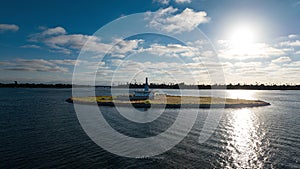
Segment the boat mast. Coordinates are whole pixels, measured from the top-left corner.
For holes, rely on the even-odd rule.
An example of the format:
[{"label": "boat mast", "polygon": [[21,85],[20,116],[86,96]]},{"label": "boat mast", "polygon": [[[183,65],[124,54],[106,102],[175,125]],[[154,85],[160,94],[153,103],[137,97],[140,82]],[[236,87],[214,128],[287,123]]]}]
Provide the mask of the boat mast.
[{"label": "boat mast", "polygon": [[148,93],[149,89],[148,82],[148,78],[146,76],[146,82],[144,87],[144,91],[147,91]]}]

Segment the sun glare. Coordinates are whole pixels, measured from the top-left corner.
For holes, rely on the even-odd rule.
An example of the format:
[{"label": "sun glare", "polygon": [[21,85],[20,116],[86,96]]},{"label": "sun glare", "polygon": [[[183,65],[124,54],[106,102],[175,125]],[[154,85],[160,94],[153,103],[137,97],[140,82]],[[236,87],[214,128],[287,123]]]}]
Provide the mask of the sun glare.
[{"label": "sun glare", "polygon": [[226,30],[226,36],[224,46],[224,50],[222,50],[222,55],[232,57],[234,57],[241,60],[244,59],[261,56],[261,55],[265,55],[264,46],[264,44],[260,43],[262,37],[261,36],[261,31],[260,27],[256,24],[248,22],[244,23],[238,24],[233,25]]},{"label": "sun glare", "polygon": [[240,26],[233,30],[233,33],[232,31],[230,39],[230,43],[232,47],[232,48],[242,50],[246,50],[252,46],[254,42],[255,37],[254,34],[253,30],[249,27],[245,26]]},{"label": "sun glare", "polygon": [[230,98],[236,99],[240,99],[255,100],[256,98],[256,93],[258,92],[251,90],[227,90],[227,97]]}]

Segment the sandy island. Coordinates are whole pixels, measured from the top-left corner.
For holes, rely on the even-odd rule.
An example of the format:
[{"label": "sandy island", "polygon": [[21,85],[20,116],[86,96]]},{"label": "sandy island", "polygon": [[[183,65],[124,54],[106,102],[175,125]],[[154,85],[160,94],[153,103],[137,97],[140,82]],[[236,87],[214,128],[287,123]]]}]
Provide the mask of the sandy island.
[{"label": "sandy island", "polygon": [[153,98],[155,99],[147,100],[129,100],[128,97],[120,96],[107,96],[85,97],[73,97],[66,100],[67,102],[72,103],[74,102],[82,104],[94,104],[95,102],[100,106],[131,106],[131,105],[137,108],[150,108],[151,106],[155,107],[176,108],[211,108],[209,107],[218,108],[239,108],[252,107],[267,106],[271,104],[269,103],[258,100],[233,99],[225,98],[227,99],[221,98],[204,97],[186,96],[178,96],[162,95],[158,95]]}]

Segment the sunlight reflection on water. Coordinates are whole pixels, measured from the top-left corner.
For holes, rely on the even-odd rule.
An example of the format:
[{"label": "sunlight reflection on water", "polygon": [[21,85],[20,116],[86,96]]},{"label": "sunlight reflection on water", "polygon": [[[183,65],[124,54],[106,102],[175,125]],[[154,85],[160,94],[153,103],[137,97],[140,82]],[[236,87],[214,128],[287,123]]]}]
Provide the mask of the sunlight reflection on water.
[{"label": "sunlight reflection on water", "polygon": [[254,100],[256,99],[256,95],[257,91],[251,90],[227,90],[226,93],[227,91],[227,96],[228,98],[239,99],[245,99]]},{"label": "sunlight reflection on water", "polygon": [[259,159],[261,151],[261,137],[264,135],[259,132],[259,124],[257,124],[256,116],[252,113],[250,109],[245,108],[245,109],[236,110],[232,112],[232,119],[230,123],[232,124],[232,130],[230,134],[231,139],[228,144],[227,148],[230,152],[230,158],[234,166],[230,166],[234,168],[236,167],[243,168],[262,168],[263,164]]}]

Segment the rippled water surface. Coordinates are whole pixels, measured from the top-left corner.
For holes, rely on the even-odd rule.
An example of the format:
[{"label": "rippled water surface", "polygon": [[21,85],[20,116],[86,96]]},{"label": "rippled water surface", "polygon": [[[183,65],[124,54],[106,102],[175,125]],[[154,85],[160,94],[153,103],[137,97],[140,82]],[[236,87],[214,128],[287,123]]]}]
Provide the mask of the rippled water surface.
[{"label": "rippled water surface", "polygon": [[[40,168],[53,167],[72,168],[76,167],[85,168],[205,168],[300,168],[300,91],[263,91],[239,90],[219,91],[220,95],[225,92],[226,97],[244,99],[258,99],[270,102],[272,106],[254,108],[232,109],[226,109],[217,128],[211,137],[204,143],[198,143],[199,134],[202,130],[206,118],[210,110],[200,109],[195,124],[187,136],[177,145],[165,153],[152,157],[139,159],[120,157],[108,152],[100,147],[91,140],[80,126],[73,105],[65,102],[65,99],[71,96],[71,89],[37,89],[1,88],[0,103],[0,168]],[[104,117],[115,130],[128,136],[140,138],[154,136],[168,129],[177,118],[178,110],[170,109],[165,111],[158,117],[150,111],[140,111],[145,117],[153,118],[154,121],[142,124],[133,122],[123,117],[115,108],[106,107],[101,110]],[[160,90],[160,92],[177,95],[179,91],[173,90]],[[196,95],[196,91],[186,90],[181,94],[188,95]],[[201,95],[211,95],[209,90],[200,91]],[[183,135],[184,131],[179,130],[174,135]],[[184,113],[188,114],[190,110],[185,108]],[[96,91],[100,93],[106,91]],[[127,113],[131,113],[129,108]],[[212,111],[221,111],[216,109]]]}]

